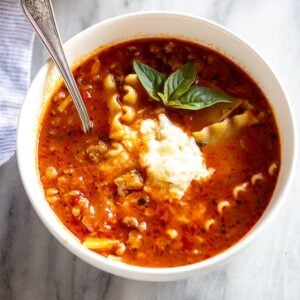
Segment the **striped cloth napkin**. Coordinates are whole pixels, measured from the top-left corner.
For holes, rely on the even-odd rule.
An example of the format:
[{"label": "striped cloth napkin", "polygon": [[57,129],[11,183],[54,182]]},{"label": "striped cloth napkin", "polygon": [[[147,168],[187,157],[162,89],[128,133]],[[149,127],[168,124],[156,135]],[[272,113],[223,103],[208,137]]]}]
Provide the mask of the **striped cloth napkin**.
[{"label": "striped cloth napkin", "polygon": [[14,153],[16,145],[16,129],[18,117],[22,102],[29,83],[30,77],[31,60],[33,40],[33,33],[23,14],[18,0],[0,0],[0,165],[5,164]]}]

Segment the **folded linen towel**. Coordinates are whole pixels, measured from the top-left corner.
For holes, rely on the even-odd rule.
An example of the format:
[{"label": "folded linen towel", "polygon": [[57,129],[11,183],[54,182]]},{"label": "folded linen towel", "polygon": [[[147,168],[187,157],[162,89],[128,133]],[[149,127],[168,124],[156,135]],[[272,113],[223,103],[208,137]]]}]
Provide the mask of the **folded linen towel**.
[{"label": "folded linen towel", "polygon": [[19,113],[24,96],[29,83],[33,40],[33,33],[23,14],[18,0],[0,0],[0,165],[8,161],[15,151],[16,141],[16,128]]}]

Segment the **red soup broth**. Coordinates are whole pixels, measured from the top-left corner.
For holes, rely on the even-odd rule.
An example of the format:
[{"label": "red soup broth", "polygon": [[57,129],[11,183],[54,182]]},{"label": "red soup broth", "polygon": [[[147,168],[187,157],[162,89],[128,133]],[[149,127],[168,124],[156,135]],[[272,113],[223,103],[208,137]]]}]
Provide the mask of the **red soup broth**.
[{"label": "red soup broth", "polygon": [[[273,113],[266,98],[258,86],[241,68],[219,53],[196,43],[168,38],[148,38],[124,42],[103,48],[76,69],[74,75],[93,124],[93,130],[87,134],[83,133],[78,115],[65,86],[61,84],[49,102],[41,121],[38,148],[38,163],[41,182],[45,192],[45,197],[63,224],[86,246],[101,255],[135,265],[151,267],[173,267],[202,261],[224,251],[245,236],[262,215],[270,200],[275,187],[280,166],[280,151],[279,136]],[[148,174],[139,162],[139,154],[145,150],[139,142],[126,155],[126,147],[111,135],[113,109],[108,103],[116,92],[118,105],[122,106],[125,95],[126,75],[134,74],[133,65],[134,58],[167,75],[173,72],[188,61],[193,60],[197,66],[195,85],[220,89],[235,99],[236,107],[220,104],[196,111],[166,108],[159,102],[149,101],[149,96],[139,81],[133,86],[138,100],[130,105],[135,113],[131,123],[121,118],[121,122],[132,128],[141,120],[155,120],[159,114],[164,113],[171,122],[190,136],[206,126],[226,120],[231,123],[234,117],[250,111],[257,121],[244,127],[233,134],[226,135],[213,143],[197,143],[207,166],[215,171],[207,180],[192,181],[181,199],[161,199],[159,187],[151,194],[143,186]],[[137,176],[136,186],[126,189],[126,174]],[[125,180],[125,189],[120,190],[119,181]],[[109,86],[109,79],[113,78],[114,93]]]}]

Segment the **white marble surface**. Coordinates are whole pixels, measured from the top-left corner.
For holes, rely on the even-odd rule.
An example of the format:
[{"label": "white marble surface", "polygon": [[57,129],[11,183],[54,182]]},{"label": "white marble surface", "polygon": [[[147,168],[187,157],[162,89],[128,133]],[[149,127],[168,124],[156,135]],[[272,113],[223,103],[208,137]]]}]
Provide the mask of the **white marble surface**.
[{"label": "white marble surface", "polygon": [[[299,163],[292,187],[286,199],[286,204],[275,221],[240,257],[223,269],[202,277],[197,276],[185,281],[166,283],[149,283],[132,281],[116,277],[100,271],[88,265],[64,249],[49,233],[39,219],[28,201],[19,178],[15,156],[10,162],[0,168],[0,299],[136,299],[253,299],[257,300],[270,299],[300,299],[300,189],[299,184],[300,168]],[[296,0],[248,0],[242,1],[232,0],[62,0],[55,0],[54,5],[64,41],[81,30],[98,21],[127,12],[162,9],[192,13],[215,21],[229,28],[251,43],[262,55],[277,73],[290,97],[299,124],[300,118],[299,81],[300,73],[300,2]],[[40,44],[35,42],[33,73],[39,68],[42,62],[47,56]]]}]

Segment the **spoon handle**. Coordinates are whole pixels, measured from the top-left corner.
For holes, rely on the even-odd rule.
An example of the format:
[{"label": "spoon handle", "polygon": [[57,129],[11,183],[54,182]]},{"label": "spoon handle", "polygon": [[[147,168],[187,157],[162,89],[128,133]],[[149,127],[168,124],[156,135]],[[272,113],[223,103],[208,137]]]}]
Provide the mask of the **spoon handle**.
[{"label": "spoon handle", "polygon": [[92,129],[92,123],[88,115],[87,110],[81,96],[73,76],[69,67],[63,50],[52,7],[51,0],[21,0],[21,5],[26,16],[32,25],[35,31],[49,52],[60,72],[63,78],[67,88],[73,100],[81,120],[84,133]]}]

